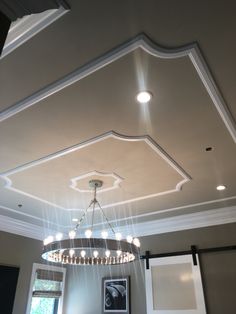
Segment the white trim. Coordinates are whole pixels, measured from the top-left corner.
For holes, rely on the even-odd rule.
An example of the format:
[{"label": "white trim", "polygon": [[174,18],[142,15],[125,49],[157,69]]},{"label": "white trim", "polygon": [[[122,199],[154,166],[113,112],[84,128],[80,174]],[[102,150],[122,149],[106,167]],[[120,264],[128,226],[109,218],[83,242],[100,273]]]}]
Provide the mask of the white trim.
[{"label": "white trim", "polygon": [[[123,234],[123,236],[127,235],[131,232],[136,236],[140,237],[184,230],[206,227],[236,222],[236,206],[230,206],[232,207],[227,207],[189,214],[182,215],[139,223],[132,223],[121,226],[116,226],[115,229]],[[35,239],[42,240],[47,236],[56,234],[56,230],[48,229],[32,224],[5,216],[0,215],[0,230],[3,231]],[[94,236],[100,236],[100,230],[95,229],[94,232]],[[67,226],[62,227],[67,229]]]},{"label": "white trim", "polygon": [[0,211],[1,209],[6,210],[10,212],[16,213],[16,214],[31,218],[35,220],[36,220],[46,223],[48,225],[55,225],[57,227],[64,227],[56,223],[50,222],[48,220],[41,218],[40,218],[37,216],[32,215],[21,211],[20,213],[18,210],[17,210],[7,207],[3,205],[0,205]]},{"label": "white trim", "polygon": [[65,288],[65,284],[66,268],[52,265],[41,264],[37,263],[33,263],[32,271],[31,276],[30,286],[28,296],[28,300],[27,305],[26,314],[30,314],[31,307],[31,303],[33,292],[33,288],[34,282],[36,278],[36,273],[37,269],[41,269],[59,272],[63,273],[62,290],[62,295],[59,302],[59,305],[57,314],[62,314],[63,308],[64,292]]},{"label": "white trim", "polygon": [[0,122],[32,106],[46,98],[75,83],[128,54],[139,48],[142,49],[151,55],[155,57],[167,59],[172,59],[184,57],[189,57],[199,76],[213,102],[214,105],[235,143],[236,143],[236,127],[234,119],[215,82],[212,76],[200,50],[197,44],[192,44],[179,48],[171,49],[163,48],[152,42],[148,37],[143,34],[141,34],[118,47],[79,68],[60,79],[20,101],[0,113]]},{"label": "white trim", "polygon": [[49,235],[54,234],[57,232],[56,231],[33,224],[20,220],[16,219],[6,216],[0,215],[0,230],[6,232],[15,234],[39,240],[43,240],[44,239],[44,235]]},{"label": "white trim", "polygon": [[113,185],[110,187],[104,188],[102,187],[97,190],[97,193],[101,193],[109,191],[114,189],[119,188],[120,183],[123,181],[123,178],[122,178],[115,173],[105,173],[94,170],[88,173],[70,179],[71,183],[69,186],[70,187],[75,190],[81,193],[91,193],[91,188],[89,189],[81,189],[77,187],[77,182],[85,178],[91,177],[93,176],[97,176],[112,177],[114,180]]},{"label": "white trim", "polygon": [[59,18],[69,11],[61,7],[58,9],[54,9],[50,10],[37,14],[32,14],[24,17],[18,20],[11,25],[5,44],[3,48],[2,53],[0,58],[1,60],[21,45],[27,41]]},{"label": "white trim", "polygon": [[141,200],[147,199],[180,191],[183,184],[191,180],[191,177],[166,153],[151,137],[147,135],[141,136],[127,136],[119,134],[113,131],[110,131],[87,141],[78,144],[62,150],[39,159],[20,166],[0,174],[0,176],[5,182],[4,187],[7,189],[42,202],[67,211],[72,211],[83,210],[83,208],[73,208],[68,209],[33,195],[20,190],[13,187],[13,183],[9,177],[14,174],[20,172],[38,165],[52,160],[71,153],[84,148],[91,145],[111,138],[116,139],[123,141],[136,142],[143,141],[152,149],[163,159],[183,178],[173,189],[161,192],[143,196],[127,200],[109,204],[103,206],[103,208],[108,208],[129,203]]},{"label": "white trim", "polygon": [[[200,203],[190,204],[185,206],[181,206],[172,208],[164,209],[158,211],[142,214],[114,220],[110,220],[111,223],[117,224],[117,222],[126,221],[126,222],[131,221],[133,227],[132,221],[136,221],[138,219],[142,217],[155,216],[159,214],[165,213],[173,211],[177,211],[183,209],[185,210],[194,207],[210,204],[229,201],[235,199],[236,199],[236,195],[231,197],[223,198]],[[18,228],[19,226],[18,222],[20,221],[22,225],[21,231],[23,236],[29,236],[24,233],[25,227],[25,222],[4,216],[0,216],[0,230],[12,233],[14,233],[15,228],[11,221],[12,219],[17,221]],[[22,212],[16,210],[5,206],[0,205],[0,209],[4,209],[17,214],[20,215],[32,218],[53,226],[54,224],[57,228],[68,229],[72,226],[64,226],[54,223],[42,218]],[[235,222],[234,217],[228,216],[227,211],[224,217],[226,219],[224,223]],[[36,239],[42,239],[42,233],[46,229],[39,229],[38,233],[41,237],[33,237]],[[104,223],[98,223],[93,225],[96,227],[101,226]],[[29,224],[34,231],[34,224]],[[220,224],[220,218],[215,224]],[[1,220],[3,223],[3,228],[6,228],[6,230],[2,228]],[[49,231],[45,233],[49,234],[53,232]],[[184,215],[189,215],[188,213]],[[214,220],[212,224],[214,225]],[[212,213],[212,210],[209,211]],[[128,227],[132,225],[128,225]],[[9,220],[6,219],[9,218]],[[226,207],[229,208],[231,207]],[[161,220],[156,220],[159,221]],[[8,229],[9,226],[9,231]]]},{"label": "white trim", "polygon": [[[122,221],[127,221],[132,220],[130,221],[136,220],[143,217],[155,216],[161,214],[170,212],[175,211],[188,209],[192,207],[196,207],[206,205],[222,202],[224,202],[236,199],[236,195],[231,197],[221,199],[217,199],[208,201],[190,204],[182,206],[164,209],[159,210],[151,212],[141,214],[127,217],[118,219],[116,220],[110,220],[111,223],[116,223],[117,221],[121,222]],[[94,224],[94,226],[104,225],[102,224],[104,223],[96,223],[98,224]]]},{"label": "white trim", "polygon": [[129,234],[132,230],[132,234],[139,237],[165,233],[178,231],[212,226],[236,222],[236,206],[214,209],[195,213],[187,214],[166,218],[153,220],[145,222],[139,223],[128,224],[117,228],[122,234]]}]

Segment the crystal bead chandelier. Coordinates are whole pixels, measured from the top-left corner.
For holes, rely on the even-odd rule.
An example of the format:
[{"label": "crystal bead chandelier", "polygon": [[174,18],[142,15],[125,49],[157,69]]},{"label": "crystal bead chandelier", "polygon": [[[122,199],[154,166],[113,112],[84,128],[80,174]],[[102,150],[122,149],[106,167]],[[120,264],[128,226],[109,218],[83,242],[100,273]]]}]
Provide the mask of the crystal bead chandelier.
[{"label": "crystal bead chandelier", "polygon": [[[121,233],[116,233],[113,227],[106,216],[100,204],[97,199],[97,189],[102,187],[103,182],[99,180],[89,180],[89,185],[94,191],[94,196],[89,205],[75,226],[73,230],[69,231],[69,239],[63,239],[64,235],[61,233],[56,234],[54,242],[54,236],[49,236],[44,240],[44,244],[42,256],[44,260],[57,263],[77,265],[112,265],[128,263],[134,261],[139,255],[140,242],[138,238],[133,238],[130,234],[123,240]],[[101,231],[101,238],[96,238],[92,237],[93,233],[95,208],[98,208],[101,212],[105,220],[108,227],[113,235],[113,239],[109,239],[107,230]],[[91,228],[86,230],[84,238],[76,238],[77,233],[88,212],[89,209],[92,209],[92,217]]]}]

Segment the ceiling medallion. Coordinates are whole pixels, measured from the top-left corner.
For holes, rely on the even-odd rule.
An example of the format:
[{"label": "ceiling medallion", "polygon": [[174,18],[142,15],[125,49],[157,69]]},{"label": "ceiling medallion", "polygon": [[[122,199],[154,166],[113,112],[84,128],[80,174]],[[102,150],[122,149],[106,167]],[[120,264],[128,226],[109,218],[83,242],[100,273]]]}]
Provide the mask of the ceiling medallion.
[{"label": "ceiling medallion", "polygon": [[[138,238],[134,238],[130,235],[126,237],[126,240],[122,239],[121,233],[116,233],[113,227],[106,216],[96,197],[97,189],[102,187],[103,182],[99,180],[89,180],[89,185],[94,191],[94,196],[84,213],[78,221],[74,229],[68,232],[69,239],[63,239],[63,234],[58,232],[55,236],[56,242],[53,236],[48,236],[44,241],[44,246],[42,256],[45,260],[57,263],[77,265],[111,265],[122,264],[134,261],[139,255],[139,251],[140,243]],[[108,230],[103,230],[101,233],[101,238],[93,238],[94,214],[96,205],[101,212],[108,227]],[[92,217],[91,228],[85,231],[85,238],[76,238],[77,233],[81,224],[84,220],[90,207],[92,210]],[[113,235],[114,239],[108,239],[109,232]]]}]

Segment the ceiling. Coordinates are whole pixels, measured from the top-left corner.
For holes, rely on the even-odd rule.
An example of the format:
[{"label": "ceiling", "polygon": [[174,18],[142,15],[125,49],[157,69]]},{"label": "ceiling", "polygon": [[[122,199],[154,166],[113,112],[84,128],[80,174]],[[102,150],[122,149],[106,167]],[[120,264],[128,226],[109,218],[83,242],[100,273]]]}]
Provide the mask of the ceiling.
[{"label": "ceiling", "polygon": [[[98,193],[98,198],[107,216],[118,229],[135,229],[138,235],[148,234],[148,226],[155,221],[157,223],[149,233],[158,233],[158,223],[164,222],[168,232],[168,223],[187,221],[181,229],[201,226],[191,224],[201,218],[202,226],[214,224],[214,217],[220,214],[216,223],[236,221],[236,123],[235,57],[236,45],[234,40],[236,24],[232,1],[226,6],[222,3],[210,1],[201,5],[195,1],[118,1],[69,1],[71,9],[10,53],[0,60],[0,214],[4,223],[0,224],[2,231],[9,222],[9,231],[40,238],[52,230],[62,229],[66,232],[73,225],[72,218],[79,218],[93,196],[88,187],[88,181],[94,178],[100,179],[105,183]],[[139,104],[135,98],[139,90],[149,90],[153,96],[149,104]],[[97,228],[102,228],[104,223],[97,210],[95,216]],[[220,183],[228,187],[223,191],[215,190]],[[230,212],[230,216],[225,221],[223,216]],[[192,222],[188,224],[187,216]]]}]

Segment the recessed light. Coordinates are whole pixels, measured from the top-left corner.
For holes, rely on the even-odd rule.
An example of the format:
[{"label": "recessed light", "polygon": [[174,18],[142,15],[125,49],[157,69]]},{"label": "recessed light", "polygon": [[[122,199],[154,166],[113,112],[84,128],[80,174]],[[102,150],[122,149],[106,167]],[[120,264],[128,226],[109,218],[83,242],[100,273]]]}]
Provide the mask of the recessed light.
[{"label": "recessed light", "polygon": [[73,223],[74,222],[78,222],[78,218],[72,218]]},{"label": "recessed light", "polygon": [[144,104],[142,103],[147,103],[151,100],[152,96],[152,94],[150,92],[146,91],[142,91],[138,93],[136,97],[136,98],[138,102]]},{"label": "recessed light", "polygon": [[215,188],[219,191],[221,191],[226,189],[226,186],[224,185],[219,185]]}]

